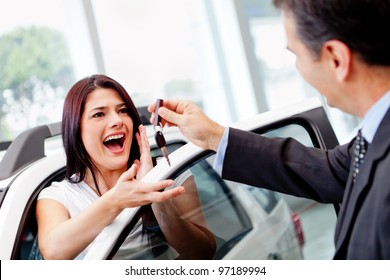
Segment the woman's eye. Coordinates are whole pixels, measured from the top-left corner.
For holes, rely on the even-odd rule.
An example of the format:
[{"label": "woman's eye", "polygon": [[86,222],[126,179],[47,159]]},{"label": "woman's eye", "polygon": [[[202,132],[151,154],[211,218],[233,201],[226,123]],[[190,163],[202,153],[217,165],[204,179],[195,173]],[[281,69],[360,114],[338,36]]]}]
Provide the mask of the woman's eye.
[{"label": "woman's eye", "polygon": [[119,111],[119,113],[126,114],[128,114],[128,112],[127,108],[121,108]]},{"label": "woman's eye", "polygon": [[99,112],[94,114],[93,113],[92,117],[95,118],[101,117],[105,115],[101,112]]}]

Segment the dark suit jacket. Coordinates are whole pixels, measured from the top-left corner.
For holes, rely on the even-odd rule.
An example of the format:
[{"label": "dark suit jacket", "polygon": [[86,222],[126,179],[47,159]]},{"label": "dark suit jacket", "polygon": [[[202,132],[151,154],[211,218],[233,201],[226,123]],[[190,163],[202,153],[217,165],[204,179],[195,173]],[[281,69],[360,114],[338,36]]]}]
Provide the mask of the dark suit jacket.
[{"label": "dark suit jacket", "polygon": [[295,140],[290,138],[284,139],[271,139],[248,132],[230,128],[227,148],[222,171],[222,176],[227,179],[265,188],[302,197],[310,198],[323,203],[342,203],[337,223],[335,235],[336,250],[334,259],[390,259],[390,115],[388,111],[367,151],[363,165],[356,182],[352,188],[350,173],[353,141],[329,151],[305,147]]}]

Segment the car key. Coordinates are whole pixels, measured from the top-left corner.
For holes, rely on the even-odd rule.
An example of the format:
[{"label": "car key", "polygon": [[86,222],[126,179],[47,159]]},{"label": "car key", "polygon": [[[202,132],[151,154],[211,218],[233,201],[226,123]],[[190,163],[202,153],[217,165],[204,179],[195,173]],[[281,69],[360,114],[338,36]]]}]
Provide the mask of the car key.
[{"label": "car key", "polygon": [[163,100],[161,99],[157,99],[156,104],[155,113],[154,128],[156,133],[155,134],[155,138],[157,145],[161,150],[163,154],[166,159],[169,166],[171,165],[170,162],[167,149],[166,148],[166,141],[164,136],[162,132],[162,127],[161,118],[158,114],[158,110],[163,104]]},{"label": "car key", "polygon": [[155,138],[157,145],[161,150],[168,163],[169,167],[171,165],[170,162],[168,155],[168,153],[166,147],[166,142],[163,134],[162,131],[156,131]]}]

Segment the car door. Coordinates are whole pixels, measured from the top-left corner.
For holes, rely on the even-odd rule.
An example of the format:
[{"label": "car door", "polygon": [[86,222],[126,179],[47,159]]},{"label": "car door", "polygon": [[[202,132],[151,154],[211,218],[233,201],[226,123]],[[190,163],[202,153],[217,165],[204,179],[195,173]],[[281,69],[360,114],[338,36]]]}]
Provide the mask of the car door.
[{"label": "car door", "polygon": [[[145,176],[144,181],[153,182],[169,178],[174,179],[186,188],[186,197],[179,197],[164,203],[157,203],[134,209],[125,209],[112,224],[104,229],[95,240],[85,259],[297,259],[304,258],[302,244],[294,220],[294,214],[282,195],[263,189],[223,180],[213,168],[215,152],[207,151],[189,143],[170,154],[172,166],[168,166],[164,160],[160,162]],[[321,103],[318,99],[310,99],[294,106],[261,114],[247,120],[235,123],[231,126],[270,137],[293,137],[305,145],[325,149],[331,149],[337,145],[338,141]],[[336,206],[330,206],[330,214],[335,216]],[[329,230],[333,232],[335,224],[329,224]],[[148,220],[152,216],[152,222]]]},{"label": "car door", "polygon": [[[41,190],[51,185],[53,181],[62,181],[65,176],[65,172],[66,158],[62,143],[61,132],[61,123],[57,122],[32,128],[25,131],[18,136],[7,149],[2,158],[0,166],[0,259],[42,259],[37,242],[37,233],[38,227],[35,215],[36,200]],[[172,135],[175,130],[165,129],[168,146],[168,150],[171,152],[186,143],[181,135],[176,134]],[[152,140],[154,131],[152,126],[147,126],[148,135]],[[159,156],[159,151],[154,148],[156,156]],[[144,125],[148,125],[146,121]]]}]

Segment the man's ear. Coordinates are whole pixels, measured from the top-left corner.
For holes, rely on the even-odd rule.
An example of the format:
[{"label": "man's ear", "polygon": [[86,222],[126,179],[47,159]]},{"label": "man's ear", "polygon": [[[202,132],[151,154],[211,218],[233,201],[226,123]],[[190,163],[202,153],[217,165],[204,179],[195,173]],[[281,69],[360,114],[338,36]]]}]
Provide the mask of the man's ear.
[{"label": "man's ear", "polygon": [[350,48],[342,42],[338,40],[330,40],[325,42],[322,49],[323,53],[323,57],[329,60],[330,66],[333,70],[336,76],[337,80],[342,81],[346,80],[351,70],[351,60],[352,62],[351,52]]}]

